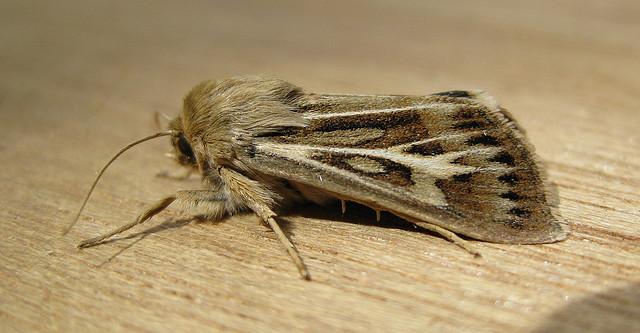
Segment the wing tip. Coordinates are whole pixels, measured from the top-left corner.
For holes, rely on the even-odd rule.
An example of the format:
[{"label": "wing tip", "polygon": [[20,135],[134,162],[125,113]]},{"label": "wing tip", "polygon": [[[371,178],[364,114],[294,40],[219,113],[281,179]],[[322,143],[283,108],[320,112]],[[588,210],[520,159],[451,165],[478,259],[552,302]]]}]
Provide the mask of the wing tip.
[{"label": "wing tip", "polygon": [[557,243],[567,239],[571,232],[570,227],[565,223],[553,220],[550,224],[550,228],[531,234],[522,233],[516,236],[509,237],[497,242],[501,243],[526,245],[543,244]]},{"label": "wing tip", "polygon": [[562,241],[567,239],[571,232],[570,228],[567,224],[560,222],[554,221],[552,225],[553,225],[553,231],[548,234],[548,238],[539,243],[553,243]]}]

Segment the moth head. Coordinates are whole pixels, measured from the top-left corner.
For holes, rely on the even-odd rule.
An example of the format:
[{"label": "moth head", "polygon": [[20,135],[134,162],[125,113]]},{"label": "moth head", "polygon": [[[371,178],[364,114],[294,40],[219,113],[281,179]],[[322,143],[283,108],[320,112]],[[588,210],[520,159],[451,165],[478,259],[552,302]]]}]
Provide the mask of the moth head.
[{"label": "moth head", "polygon": [[219,85],[214,81],[204,81],[197,85],[185,96],[182,111],[179,116],[169,123],[169,129],[177,133],[170,139],[174,150],[170,155],[181,165],[197,169],[203,174],[208,174],[218,166],[225,164],[233,159],[232,149],[229,144],[232,139],[228,125],[231,116],[227,113],[221,111],[219,103],[220,93],[217,89]]},{"label": "moth head", "polygon": [[180,134],[172,139],[175,157],[180,164],[198,168],[203,175],[212,174],[220,167],[240,169],[246,168],[237,157],[250,149],[253,138],[288,127],[298,127],[305,126],[306,122],[300,113],[294,112],[295,104],[302,94],[301,89],[282,80],[250,76],[252,77],[238,77],[216,81],[204,81],[196,85],[185,97],[181,114],[171,122],[170,129]]},{"label": "moth head", "polygon": [[176,160],[181,165],[186,167],[195,168],[197,167],[197,161],[194,149],[190,141],[185,134],[182,128],[181,119],[178,117],[170,122],[169,127],[175,134],[171,136],[171,143],[173,150],[168,156]]}]

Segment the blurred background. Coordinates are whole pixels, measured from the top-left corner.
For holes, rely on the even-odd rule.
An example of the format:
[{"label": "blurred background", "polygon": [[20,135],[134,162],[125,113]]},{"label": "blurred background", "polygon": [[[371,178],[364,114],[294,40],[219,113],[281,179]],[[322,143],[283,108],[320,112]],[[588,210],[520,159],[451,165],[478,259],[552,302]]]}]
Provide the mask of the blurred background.
[{"label": "blurred background", "polygon": [[[440,89],[472,87],[502,92],[502,96],[542,94],[571,97],[578,91],[595,90],[602,81],[621,85],[624,74],[639,67],[631,55],[637,55],[639,6],[632,1],[453,1],[188,1],[179,4],[171,1],[66,1],[62,2],[2,1],[3,75],[19,85],[28,70],[36,74],[44,82],[63,84],[73,77],[76,85],[94,87],[124,94],[132,89],[153,92],[153,100],[158,104],[157,88],[166,96],[174,89],[181,95],[198,80],[250,73],[260,73],[282,77],[313,89],[421,94]],[[619,94],[630,91],[621,87]]]}]

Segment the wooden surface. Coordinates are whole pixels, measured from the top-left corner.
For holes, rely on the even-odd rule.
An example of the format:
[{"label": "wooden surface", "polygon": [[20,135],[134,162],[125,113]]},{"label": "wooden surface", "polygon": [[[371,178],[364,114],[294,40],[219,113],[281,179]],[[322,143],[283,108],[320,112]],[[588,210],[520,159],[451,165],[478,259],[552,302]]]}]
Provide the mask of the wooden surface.
[{"label": "wooden surface", "polygon": [[[637,1],[508,1],[474,2],[449,1],[341,2],[235,2],[85,1],[4,1],[0,3],[0,147],[2,158],[0,203],[0,319],[1,331],[79,331],[182,332],[205,331],[494,332],[640,332],[640,25],[640,7]],[[479,261],[438,236],[413,231],[387,215],[377,224],[373,211],[351,205],[344,218],[337,207],[300,207],[287,219],[286,228],[308,264],[314,281],[302,281],[275,236],[248,213],[217,223],[188,223],[183,213],[172,209],[111,243],[79,252],[76,243],[131,220],[149,203],[180,188],[197,188],[198,179],[181,182],[155,178],[156,172],[178,169],[162,155],[169,147],[165,139],[138,147],[117,162],[102,181],[78,226],[64,238],[59,233],[72,218],[95,173],[117,148],[154,130],[153,111],[177,115],[183,95],[200,80],[256,73],[279,76],[315,92],[406,94],[422,94],[451,89],[482,88],[494,95],[523,125],[548,168],[551,181],[559,186],[562,213],[574,231],[567,241],[552,245],[520,246],[472,242],[485,256]]]}]

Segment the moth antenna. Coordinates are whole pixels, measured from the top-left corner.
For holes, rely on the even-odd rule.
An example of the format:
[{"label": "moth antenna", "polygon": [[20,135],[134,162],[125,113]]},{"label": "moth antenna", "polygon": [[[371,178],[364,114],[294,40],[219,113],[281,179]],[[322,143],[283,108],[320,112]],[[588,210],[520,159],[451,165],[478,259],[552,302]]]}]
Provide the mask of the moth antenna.
[{"label": "moth antenna", "polygon": [[63,235],[66,235],[73,227],[77,222],[87,203],[93,191],[101,177],[109,166],[121,155],[126,151],[131,148],[143,142],[154,139],[159,137],[172,135],[178,135],[178,132],[174,130],[167,130],[169,131],[159,132],[154,134],[135,141],[129,144],[122,148],[106,163],[97,176],[93,182],[88,192],[85,197],[83,202],[77,214],[72,222],[67,226],[63,232]]}]

